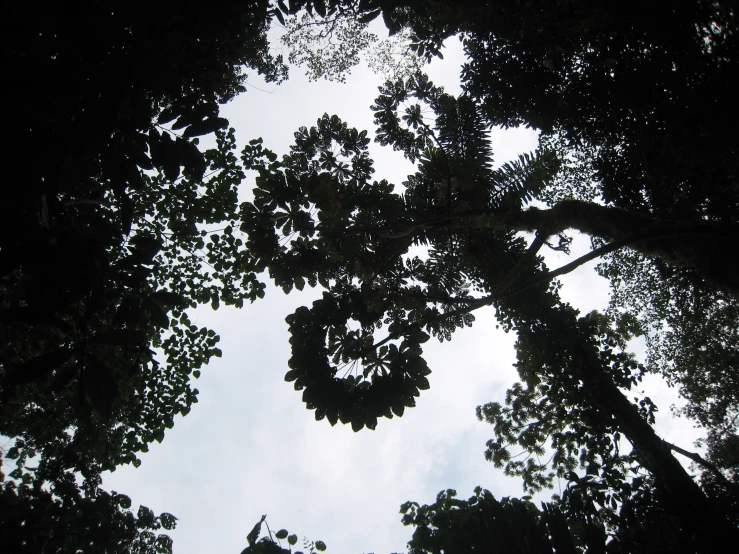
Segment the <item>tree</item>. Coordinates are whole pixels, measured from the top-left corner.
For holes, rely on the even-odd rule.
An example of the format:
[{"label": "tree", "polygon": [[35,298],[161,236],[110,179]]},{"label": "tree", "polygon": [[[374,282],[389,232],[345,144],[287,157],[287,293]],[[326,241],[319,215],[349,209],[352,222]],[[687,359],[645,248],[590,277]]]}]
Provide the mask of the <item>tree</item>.
[{"label": "tree", "polygon": [[[366,152],[367,138],[335,117],[324,116],[313,129],[299,129],[292,152],[279,161],[256,140],[243,150],[245,168],[259,170],[254,202],[242,205],[242,229],[259,268],[268,268],[275,283],[287,290],[319,283],[327,289],[322,299],[288,317],[293,355],[287,376],[319,419],[352,424],[354,430],[376,427],[378,417],[400,415],[429,384],[421,344],[432,334],[447,341],[456,327],[472,324],[472,310],[493,305],[504,328],[518,331],[518,368],[523,384],[510,391],[510,410],[488,405],[480,414],[495,424],[499,440],[516,443],[541,456],[548,441],[554,453],[554,473],[547,473],[547,464],[508,465],[534,489],[580,465],[599,476],[608,493],[597,497],[603,506],[626,501],[633,493],[627,467],[633,460],[652,474],[655,486],[688,533],[711,545],[711,526],[733,532],[650,426],[652,406],[646,401],[635,407],[624,394],[640,377],[639,365],[624,351],[626,338],[608,318],[594,314],[578,319],[576,311],[558,301],[556,277],[597,256],[634,243],[618,235],[621,219],[659,221],[633,212],[578,201],[562,203],[548,210],[521,207],[542,190],[557,170],[556,159],[543,150],[493,171],[483,111],[468,95],[453,99],[420,75],[405,82],[387,83],[374,105],[379,141],[402,151],[412,160],[419,160],[419,171],[406,180],[404,195],[395,194],[387,181],[369,182],[373,171]],[[557,270],[548,270],[537,255],[550,236],[566,229],[558,224],[572,208],[577,219],[587,212],[601,217],[601,222],[582,217],[591,227],[610,228],[608,245]],[[670,263],[669,250],[658,243],[649,250],[659,260]],[[634,445],[628,457],[618,454],[621,434]],[[506,446],[494,443],[492,457],[507,461]],[[538,233],[529,245],[515,232],[534,229]],[[428,247],[427,257],[407,253],[413,244]],[[387,325],[387,335],[378,341],[374,334]],[[435,114],[429,121],[422,105]]]},{"label": "tree", "polygon": [[[28,90],[10,120],[12,133],[27,139],[14,148],[13,180],[27,184],[3,209],[0,256],[3,277],[2,331],[1,432],[19,438],[17,476],[40,504],[47,501],[44,482],[59,486],[81,472],[87,499],[106,498],[97,488],[99,471],[134,460],[196,398],[188,380],[216,350],[216,334],[190,324],[184,309],[199,302],[242,304],[265,294],[258,276],[264,269],[285,290],[320,284],[328,290],[321,300],[289,317],[293,354],[287,376],[319,419],[375,428],[378,417],[400,416],[429,381],[421,346],[432,334],[445,341],[457,327],[473,323],[472,311],[493,305],[504,328],[517,331],[521,383],[510,391],[507,406],[489,404],[478,413],[497,427],[489,455],[537,489],[559,474],[573,482],[565,507],[574,513],[596,503],[609,515],[608,505],[642,506],[639,497],[657,498],[687,543],[710,551],[720,535],[737,532],[670,454],[681,449],[660,440],[650,426],[652,404],[633,405],[624,393],[644,371],[625,350],[639,314],[580,315],[559,300],[556,277],[589,260],[628,248],[659,269],[659,280],[686,275],[734,304],[739,283],[733,244],[736,234],[735,141],[728,140],[708,156],[703,141],[722,132],[733,114],[732,88],[726,77],[736,62],[735,14],[730,4],[707,2],[663,8],[637,20],[608,5],[532,3],[525,10],[502,3],[296,1],[273,9],[260,0],[236,6],[178,6],[178,18],[131,3],[111,11],[94,3],[80,13],[49,11],[34,19],[15,6],[12,44],[27,45],[28,56],[13,56],[9,70]],[[439,53],[443,38],[461,33],[470,59],[462,78],[468,94],[453,99],[421,76],[385,85],[375,105],[380,140],[420,163],[400,195],[385,181],[373,182],[366,135],[327,115],[312,130],[300,129],[293,151],[281,160],[255,140],[244,149],[239,167],[232,133],[220,132],[218,149],[202,154],[193,138],[226,128],[217,106],[242,88],[242,63],[278,80],[284,73],[281,61],[268,56],[264,36],[269,15],[281,20],[303,8],[320,16],[346,12],[367,21],[381,14],[392,33],[408,32],[418,56]],[[490,124],[526,124],[542,129],[554,145],[494,170],[486,130]],[[723,363],[731,359],[718,344],[715,371],[691,384],[686,364],[671,374],[695,399],[696,418],[733,423],[732,409],[712,403]],[[537,253],[555,236],[566,249],[568,229],[580,230],[601,241],[590,254],[554,271],[546,268]],[[553,182],[562,163],[590,158],[604,206],[587,197],[569,198]],[[236,208],[235,189],[247,168],[259,171],[255,201]],[[710,438],[714,460],[731,460],[735,450],[730,428]],[[39,100],[48,76],[68,84],[48,104]],[[523,466],[507,460],[507,442],[520,445],[532,456]],[[635,465],[651,472],[651,484],[630,478]],[[197,251],[204,249],[213,271],[202,277]],[[523,208],[531,198],[551,202],[547,209]],[[532,461],[548,447],[554,453],[551,464]],[[162,347],[168,360],[162,367],[149,347]],[[632,442],[632,453],[619,453],[620,435]],[[41,460],[36,471],[23,468],[37,452]],[[627,263],[611,271],[616,280],[632,267]],[[87,48],[90,32],[103,48]],[[535,232],[529,244],[518,232]],[[668,354],[690,355],[689,347]],[[219,232],[205,226],[224,223]]]},{"label": "tree", "polygon": [[16,488],[12,482],[4,482],[0,491],[2,498],[0,509],[3,524],[2,537],[7,549],[14,552],[83,552],[87,551],[111,553],[164,553],[172,551],[172,540],[165,534],[155,534],[160,529],[170,530],[174,528],[176,517],[166,513],[157,516],[142,505],[136,514],[130,511],[131,501],[127,496],[100,490],[93,495],[81,495],[72,479],[57,482],[53,493],[25,483]]},{"label": "tree", "polygon": [[[409,32],[410,47],[424,55],[440,55],[443,40],[457,34],[463,39],[469,60],[462,73],[462,85],[480,105],[487,122],[494,125],[529,125],[557,138],[571,154],[592,159],[593,177],[599,181],[599,193],[612,206],[631,208],[631,214],[576,202],[562,202],[545,212],[528,211],[524,220],[509,221],[511,228],[552,233],[569,228],[610,241],[623,241],[648,257],[658,256],[674,264],[696,269],[701,277],[737,292],[737,270],[732,248],[737,229],[735,218],[737,199],[730,176],[735,172],[736,145],[731,138],[702,156],[705,138],[731,135],[725,123],[731,120],[733,85],[724,77],[736,61],[735,19],[731,3],[701,2],[678,7],[670,5],[631,17],[607,4],[573,2],[564,6],[543,2],[522,8],[492,1],[475,3],[370,1],[361,4],[368,17],[382,15],[391,33]],[[329,32],[342,23],[333,19]],[[307,51],[312,44],[306,40],[301,46]]]},{"label": "tree", "polygon": [[[178,414],[186,414],[198,397],[190,382],[210,357],[219,355],[216,332],[193,325],[184,310],[200,302],[240,302],[252,292],[234,293],[233,274],[222,270],[206,289],[185,284],[200,267],[196,245],[209,233],[195,226],[226,221],[235,208],[234,184],[242,179],[222,172],[217,152],[202,153],[195,138],[222,129],[228,123],[218,116],[219,105],[244,90],[244,65],[278,82],[286,76],[286,66],[268,54],[266,32],[273,12],[267,0],[239,4],[157,3],[86,3],[34,11],[21,3],[9,8],[8,51],[3,67],[13,83],[6,88],[15,108],[6,117],[7,134],[14,137],[8,153],[10,188],[1,209],[0,260],[2,299],[0,303],[0,433],[15,440],[6,457],[18,465],[2,483],[3,519],[2,535],[20,551],[51,551],[63,543],[67,523],[83,516],[89,523],[70,550],[171,552],[170,538],[151,532],[174,527],[174,518],[165,514],[157,518],[142,506],[137,516],[128,511],[131,501],[99,489],[101,472],[125,463],[140,464],[137,454],[161,439]],[[209,232],[224,241],[204,256],[208,262],[229,255],[235,244],[228,231]],[[188,204],[193,211],[181,213],[181,204]],[[241,281],[244,268],[233,265]]]},{"label": "tree", "polygon": [[[406,26],[427,51],[438,52],[443,39],[459,33],[468,57],[462,76],[463,86],[480,104],[488,122],[502,126],[525,124],[542,130],[544,141],[557,149],[561,158],[573,162],[551,197],[541,197],[553,207],[566,198],[591,199],[599,197],[608,205],[622,207],[649,217],[678,221],[687,226],[696,223],[735,228],[738,196],[734,177],[737,145],[728,123],[735,114],[734,88],[728,77],[737,64],[736,8],[733,2],[694,2],[678,6],[663,4],[613,6],[607,3],[527,3],[526,8],[494,1],[454,5],[444,2],[383,4],[383,15],[397,28]],[[611,279],[614,295],[609,314],[633,333],[646,335],[648,345],[647,371],[662,373],[689,402],[684,413],[706,429],[714,452],[731,452],[736,440],[735,350],[736,338],[735,288],[736,262],[731,241],[720,244],[678,236],[676,248],[703,249],[721,263],[701,271],[691,264],[667,263],[638,248],[610,252],[598,271]],[[734,456],[716,455],[715,463],[703,464],[704,479],[721,481],[715,470],[732,471]],[[595,240],[593,246],[602,247],[607,240]]]},{"label": "tree", "polygon": [[[281,529],[273,534],[266,520],[267,515],[263,515],[259,522],[254,526],[247,536],[248,545],[242,552],[242,554],[291,554],[293,547],[298,543],[298,538],[296,534],[291,534],[287,529]],[[326,545],[322,540],[311,541],[304,537],[303,544],[303,548],[311,554],[318,552],[326,551]],[[267,534],[260,539],[261,530],[263,525],[267,530]],[[286,540],[287,544],[287,548],[282,547],[281,540]],[[302,551],[296,551],[295,554],[303,554]]]},{"label": "tree", "polygon": [[317,2],[313,10],[308,3],[305,10],[300,13],[301,2],[278,3],[279,9],[275,13],[281,20],[285,31],[279,39],[289,51],[288,60],[293,65],[305,66],[310,80],[322,78],[344,82],[348,73],[364,59],[370,68],[394,80],[420,70],[426,60],[412,48],[410,30],[403,29],[382,40],[368,29],[370,23],[380,15],[380,11],[371,2],[361,1],[338,1],[334,0],[319,8],[323,2]]},{"label": "tree", "polygon": [[687,4],[613,5],[606,2],[530,3],[526,8],[492,0],[473,4],[440,2],[378,2],[395,28],[409,27],[428,51],[437,52],[445,38],[458,34],[463,38],[469,61],[462,71],[464,89],[479,101],[487,119],[497,125],[526,125],[562,136],[573,147],[590,148],[606,202],[654,214],[669,214],[677,219],[734,221],[736,197],[731,179],[737,144],[731,137],[706,151],[705,140],[730,135],[727,126],[734,112],[733,87],[727,78],[737,62],[736,15],[733,2],[696,1]]},{"label": "tree", "polygon": [[[9,181],[19,183],[2,205],[0,236],[0,269],[2,276],[0,375],[0,433],[16,440],[8,455],[18,463],[4,483],[3,502],[55,507],[62,503],[69,517],[109,504],[110,495],[99,489],[100,472],[124,463],[140,464],[138,456],[153,440],[161,441],[177,415],[187,415],[199,392],[190,383],[212,356],[220,356],[216,332],[193,325],[185,310],[201,303],[242,305],[263,295],[264,286],[255,278],[249,253],[239,253],[240,239],[233,235],[237,185],[244,176],[220,155],[234,142],[233,133],[218,134],[219,147],[203,153],[197,137],[224,129],[228,122],[219,116],[219,105],[245,90],[245,67],[277,83],[288,76],[282,58],[269,55],[266,33],[272,18],[283,18],[268,0],[256,0],[236,5],[226,2],[206,5],[195,3],[86,3],[34,12],[26,5],[13,6],[7,17],[15,23],[6,36],[13,44],[5,61],[6,73],[12,76],[13,110],[5,121],[13,137]],[[170,539],[140,539],[151,518],[137,519],[124,510],[112,509],[100,521],[112,536],[125,527],[125,541],[139,541],[143,548],[171,550]],[[20,531],[42,527],[19,518],[7,531],[23,544],[31,535]],[[322,0],[292,2],[295,15],[303,9],[325,12]],[[63,518],[47,518],[46,526],[62,525]],[[81,474],[81,488],[69,489]],[[111,540],[110,548],[128,548]]]},{"label": "tree", "polygon": [[505,498],[499,501],[488,491],[478,486],[468,500],[457,499],[455,490],[440,491],[434,504],[422,506],[415,502],[407,502],[401,508],[404,525],[417,527],[408,545],[410,554],[480,552],[509,552],[519,554],[575,553],[582,547],[587,546],[589,552],[605,552],[605,535],[602,530],[584,521],[568,521],[557,507],[551,504],[543,504],[543,512],[528,500]]}]

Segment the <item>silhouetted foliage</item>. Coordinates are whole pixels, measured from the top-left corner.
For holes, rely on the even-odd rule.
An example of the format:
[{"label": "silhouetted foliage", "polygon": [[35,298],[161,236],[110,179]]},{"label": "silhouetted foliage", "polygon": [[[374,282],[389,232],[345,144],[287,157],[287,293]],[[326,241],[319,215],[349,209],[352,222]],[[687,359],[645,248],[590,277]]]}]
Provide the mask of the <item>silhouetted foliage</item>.
[{"label": "silhouetted foliage", "polygon": [[[523,206],[556,184],[557,162],[551,151],[540,150],[500,169],[493,169],[483,112],[467,94],[454,99],[420,75],[383,86],[374,106],[380,144],[392,145],[418,164],[418,171],[406,181],[401,195],[387,181],[370,181],[373,170],[366,153],[367,135],[350,128],[337,117],[324,115],[313,129],[299,129],[291,152],[280,160],[254,140],[241,155],[247,169],[259,171],[254,203],[242,204],[242,228],[259,267],[268,268],[275,283],[287,291],[318,283],[327,289],[323,298],[289,316],[292,355],[287,376],[319,419],[352,424],[353,429],[374,428],[379,417],[401,416],[429,382],[421,345],[432,335],[448,341],[455,328],[473,323],[473,310],[492,305],[504,329],[517,331],[518,369],[522,382],[510,389],[505,408],[496,402],[480,408],[479,416],[496,426],[496,439],[489,443],[488,456],[511,474],[523,476],[526,487],[536,491],[562,476],[580,484],[593,513],[605,524],[616,522],[617,506],[646,491],[635,480],[638,468],[649,470],[665,507],[701,541],[711,545],[713,524],[728,532],[722,516],[672,455],[671,450],[652,430],[654,406],[648,398],[633,403],[624,393],[640,381],[644,369],[625,350],[630,331],[606,316],[595,313],[582,317],[558,299],[556,277],[600,255],[627,246],[664,264],[692,264],[694,271],[707,271],[701,258],[676,248],[669,238],[678,227],[694,234],[696,243],[712,240],[713,232],[733,234],[733,227],[667,220],[580,200],[562,200],[546,210]],[[537,254],[550,237],[574,228],[605,239],[607,244],[561,268],[548,271]],[[508,449],[515,445],[530,453],[526,461],[512,461]],[[528,246],[516,231],[535,231],[535,238]],[[621,435],[633,444],[632,452],[619,452]],[[424,255],[409,253],[411,245],[427,247]]]},{"label": "silhouetted foliage", "polygon": [[[20,3],[7,7],[5,73],[8,78],[4,98],[13,106],[5,119],[7,134],[14,137],[7,147],[9,190],[0,209],[0,338],[0,434],[16,440],[6,455],[18,464],[3,483],[3,517],[3,533],[15,551],[169,552],[172,541],[154,530],[174,527],[174,518],[156,518],[144,507],[137,517],[99,488],[101,472],[126,463],[140,464],[137,454],[153,441],[161,441],[177,415],[187,413],[198,394],[189,381],[212,356],[219,355],[216,332],[192,325],[184,310],[200,302],[240,302],[231,273],[222,270],[218,288],[202,273],[192,243],[203,240],[196,223],[224,222],[235,209],[235,186],[242,177],[224,174],[216,151],[201,152],[195,138],[224,128],[228,122],[218,116],[219,105],[244,90],[244,66],[274,81],[284,78],[286,67],[268,54],[266,36],[271,11],[268,0],[235,3],[197,3],[87,2],[43,7]],[[62,538],[66,522],[84,518],[78,538]],[[224,239],[213,255],[224,257],[235,245],[228,231],[218,233]],[[186,287],[193,274],[210,281],[210,287]],[[240,283],[244,269],[235,264]]]},{"label": "silhouetted foliage", "polygon": [[[736,303],[739,290],[736,141],[730,127],[735,118],[736,15],[732,3],[709,1],[651,7],[600,2],[471,2],[352,0],[253,1],[238,3],[85,3],[47,9],[18,3],[8,8],[6,74],[12,77],[8,181],[14,184],[0,210],[0,433],[16,441],[6,455],[18,465],[3,482],[2,509],[12,515],[3,532],[18,549],[49,551],[69,518],[89,518],[76,550],[170,552],[171,542],[153,531],[174,526],[174,517],[142,509],[134,517],[128,498],[99,490],[100,472],[133,462],[198,400],[190,381],[218,350],[216,332],[192,324],[185,310],[201,303],[241,305],[264,296],[263,271],[284,291],[322,285],[323,298],[289,316],[292,354],[286,376],[318,419],[374,429],[380,417],[400,416],[430,384],[422,346],[432,335],[442,341],[474,321],[473,311],[491,305],[505,331],[516,331],[519,377],[505,399],[478,408],[478,416],[495,427],[486,456],[536,492],[562,477],[570,482],[559,507],[537,512],[521,501],[498,502],[480,491],[466,504],[441,495],[435,507],[413,508],[407,521],[419,526],[418,553],[491,539],[489,534],[469,535],[471,521],[518,517],[545,549],[569,540],[568,521],[587,521],[586,529],[609,530],[619,551],[651,551],[650,527],[680,540],[675,548],[712,551],[736,533]],[[290,153],[280,158],[255,138],[237,155],[234,135],[218,106],[244,90],[244,65],[275,82],[287,76],[283,62],[270,56],[265,35],[271,17],[283,24],[301,12],[353,30],[335,61],[305,57],[313,76],[341,76],[354,61],[368,22],[381,16],[392,34],[405,33],[420,59],[439,54],[445,37],[461,35],[469,58],[461,75],[465,94],[453,98],[420,73],[384,84],[373,107],[380,144],[393,147],[418,165],[399,192],[387,180],[374,181],[368,135],[327,114],[312,129],[300,128]],[[647,370],[662,372],[690,402],[685,411],[708,429],[707,460],[661,440],[653,431],[655,405],[627,396]],[[592,259],[607,256],[599,271],[611,279],[615,290],[609,313],[581,315],[559,299],[557,277]],[[542,130],[542,147],[496,169],[487,132],[491,125],[526,125]],[[558,269],[548,270],[538,253],[546,245],[566,251],[570,229],[593,237],[594,251]],[[651,340],[646,369],[627,352],[627,341],[642,333]],[[258,172],[253,202],[238,203],[237,189],[248,169]],[[270,536],[258,541],[261,522],[248,537],[248,552],[284,551]],[[702,466],[702,491],[671,454],[678,451]],[[217,147],[202,152],[197,137],[214,133]],[[523,462],[512,459],[512,446],[529,454]],[[634,447],[622,454],[621,437]],[[311,46],[298,36],[292,46]]]}]

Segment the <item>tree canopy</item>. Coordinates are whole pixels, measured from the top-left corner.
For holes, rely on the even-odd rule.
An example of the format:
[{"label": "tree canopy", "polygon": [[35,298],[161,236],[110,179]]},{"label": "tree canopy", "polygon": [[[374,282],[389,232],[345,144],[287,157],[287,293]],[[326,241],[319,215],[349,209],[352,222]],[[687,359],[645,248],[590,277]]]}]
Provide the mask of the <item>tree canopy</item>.
[{"label": "tree canopy", "polygon": [[[163,438],[175,415],[188,413],[198,394],[189,381],[212,356],[219,355],[216,332],[193,325],[184,310],[199,302],[240,301],[230,280],[243,269],[236,265],[218,275],[219,286],[174,290],[174,284],[204,277],[195,258],[181,256],[200,235],[193,232],[197,223],[223,222],[234,209],[236,176],[224,174],[205,176],[222,165],[216,152],[200,152],[196,138],[227,126],[227,120],[218,117],[219,105],[244,90],[244,66],[276,81],[284,77],[286,67],[268,53],[266,35],[272,9],[266,0],[238,4],[162,3],[157,4],[92,2],[51,6],[39,12],[35,6],[18,4],[8,8],[7,52],[4,61],[14,107],[5,119],[11,136],[8,196],[1,206],[0,263],[2,270],[0,381],[0,433],[16,442],[4,455],[18,464],[3,483],[4,513],[13,513],[2,533],[14,544],[46,552],[60,544],[59,532],[38,532],[44,516],[49,527],[64,529],[64,522],[97,514],[66,548],[100,551],[171,551],[171,541],[164,535],[157,539],[150,530],[174,527],[174,518],[165,514],[158,519],[145,508],[135,517],[125,497],[100,491],[100,472],[127,463],[140,464],[137,454]],[[233,246],[224,232],[223,253]]]},{"label": "tree canopy", "polygon": [[[9,114],[13,188],[2,208],[0,332],[0,433],[16,440],[5,456],[18,465],[2,483],[3,534],[20,550],[47,551],[67,539],[58,530],[79,519],[87,524],[67,550],[169,552],[172,541],[153,532],[174,527],[175,517],[141,508],[134,516],[128,496],[100,490],[100,473],[137,459],[198,401],[190,382],[219,350],[217,333],[191,323],[187,310],[199,304],[243,306],[264,296],[267,277],[285,291],[322,286],[323,298],[288,315],[292,354],[286,375],[316,419],[374,430],[380,418],[401,417],[430,382],[422,345],[432,337],[446,342],[457,328],[472,325],[476,309],[491,308],[506,331],[516,331],[519,380],[502,399],[477,408],[478,417],[494,426],[485,456],[536,493],[562,477],[571,483],[558,504],[538,512],[529,501],[497,500],[480,490],[466,503],[442,494],[432,508],[407,504],[405,522],[418,526],[410,552],[447,551],[484,539],[468,534],[469,521],[517,518],[516,529],[530,528],[542,551],[603,543],[606,531],[624,552],[645,544],[646,521],[678,540],[669,548],[713,551],[737,533],[737,309],[739,262],[734,247],[739,230],[733,81],[738,61],[734,5],[718,1],[640,8],[599,2],[532,2],[525,8],[505,2],[326,1],[254,2],[109,5],[93,2],[31,14],[29,6],[12,6],[7,69],[14,79],[18,106]],[[311,128],[298,128],[291,151],[281,157],[256,138],[240,150],[218,106],[244,90],[244,67],[277,82],[288,76],[284,60],[269,53],[266,32],[272,17],[297,34],[286,40],[313,75],[340,78],[367,44],[366,25],[378,16],[418,57],[438,55],[446,38],[460,35],[467,55],[460,96],[450,96],[409,63],[381,88],[373,106],[377,143],[403,153],[417,168],[402,184],[375,179],[368,134],[327,113]],[[705,458],[663,441],[653,430],[655,406],[646,398],[634,404],[629,392],[647,372],[661,373],[689,401],[684,411],[707,430]],[[581,314],[560,299],[558,277],[595,258],[614,291],[607,312]],[[497,168],[488,135],[493,125],[525,125],[541,130],[541,147]],[[543,248],[567,250],[572,230],[591,236],[593,251],[559,268],[548,268],[540,255]],[[335,36],[342,46],[330,61],[298,51]],[[253,200],[239,203],[238,189],[249,171],[257,172]],[[245,551],[285,551],[270,538],[258,542],[259,524]],[[628,351],[631,338],[645,335],[649,354],[642,364]],[[703,471],[699,486],[673,455],[688,456]],[[216,133],[216,147],[203,152],[196,137]],[[511,456],[514,447],[530,454],[523,462]],[[329,34],[299,34],[324,24]]]}]

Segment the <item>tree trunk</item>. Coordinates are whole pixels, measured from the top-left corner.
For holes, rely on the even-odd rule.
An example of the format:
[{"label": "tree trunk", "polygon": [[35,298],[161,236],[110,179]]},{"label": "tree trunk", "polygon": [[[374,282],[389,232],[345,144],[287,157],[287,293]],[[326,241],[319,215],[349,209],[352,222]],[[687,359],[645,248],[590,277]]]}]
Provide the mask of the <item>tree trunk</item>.
[{"label": "tree trunk", "polygon": [[628,240],[630,248],[649,258],[659,258],[670,264],[695,269],[711,281],[739,296],[739,256],[735,253],[739,240],[739,226],[732,224],[719,224],[707,222],[689,222],[661,219],[630,211],[576,200],[562,201],[550,209],[542,210],[533,207],[523,211],[492,215],[495,221],[510,230],[536,232],[545,236],[550,236],[570,229],[579,231],[592,237],[599,237],[610,242]]},{"label": "tree trunk", "polygon": [[[573,369],[582,382],[585,393],[583,400],[611,417],[616,427],[631,443],[642,466],[652,474],[666,501],[665,510],[678,516],[688,534],[695,542],[697,552],[719,552],[723,544],[735,544],[739,539],[739,531],[730,525],[723,513],[716,509],[697,484],[673,455],[669,445],[657,435],[652,427],[639,413],[636,406],[629,401],[610,376],[606,374],[597,352],[586,344],[586,338],[579,333],[566,348],[573,360]],[[562,317],[562,313],[552,314],[555,318]]]},{"label": "tree trunk", "polygon": [[[664,501],[662,506],[666,513],[677,517],[685,534],[684,539],[694,545],[696,552],[720,552],[722,544],[736,544],[739,540],[739,530],[731,525],[724,515],[706,495],[673,455],[669,444],[662,440],[632,402],[626,396],[613,380],[599,354],[599,347],[588,331],[577,324],[577,313],[574,309],[552,303],[547,289],[526,288],[524,292],[499,299],[501,308],[513,318],[519,337],[518,350],[534,352],[537,363],[543,363],[542,369],[532,368],[525,371],[542,371],[552,383],[576,383],[578,388],[573,397],[577,403],[594,409],[596,421],[588,422],[598,428],[605,421],[610,428],[618,431],[630,441],[640,465],[652,475]],[[574,379],[556,379],[559,372],[568,374]]]}]

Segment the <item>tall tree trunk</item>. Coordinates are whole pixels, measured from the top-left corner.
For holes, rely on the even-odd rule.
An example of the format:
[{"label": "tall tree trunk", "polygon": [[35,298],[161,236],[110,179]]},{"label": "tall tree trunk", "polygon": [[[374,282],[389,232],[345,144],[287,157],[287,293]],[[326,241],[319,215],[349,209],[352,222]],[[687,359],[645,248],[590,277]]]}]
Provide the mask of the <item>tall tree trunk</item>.
[{"label": "tall tree trunk", "polygon": [[695,542],[697,552],[719,552],[723,544],[735,544],[739,539],[739,531],[727,521],[724,514],[717,510],[684,468],[672,454],[670,446],[661,439],[605,371],[597,350],[590,342],[582,330],[573,325],[573,319],[577,316],[571,311],[552,308],[536,322],[526,322],[522,317],[517,326],[525,335],[525,328],[530,325],[542,325],[545,330],[566,329],[571,338],[566,342],[534,339],[528,348],[549,349],[552,353],[545,356],[554,360],[569,360],[570,364],[561,370],[573,371],[582,384],[583,402],[589,404],[608,420],[630,441],[643,468],[652,474],[658,487],[666,501],[665,510],[679,518],[685,531]]}]

